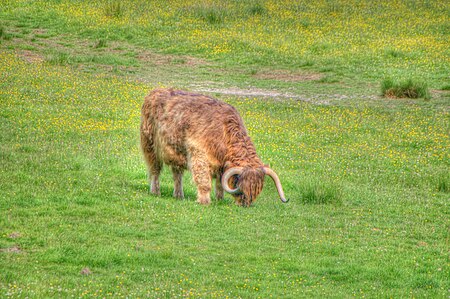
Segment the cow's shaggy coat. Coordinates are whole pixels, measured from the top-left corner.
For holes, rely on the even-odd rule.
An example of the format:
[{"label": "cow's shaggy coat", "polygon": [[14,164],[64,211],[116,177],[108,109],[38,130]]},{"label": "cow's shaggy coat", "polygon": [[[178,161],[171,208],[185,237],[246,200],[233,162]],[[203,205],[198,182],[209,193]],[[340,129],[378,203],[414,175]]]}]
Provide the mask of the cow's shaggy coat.
[{"label": "cow's shaggy coat", "polygon": [[[247,206],[251,204],[262,191],[265,175],[267,171],[273,172],[262,163],[236,109],[230,105],[210,97],[192,93],[170,89],[156,89],[147,96],[142,107],[141,126],[140,132],[141,138],[141,146],[148,169],[151,192],[160,195],[159,177],[163,164],[170,165],[175,183],[174,196],[183,199],[182,176],[184,170],[189,169],[197,188],[197,201],[202,204],[209,204],[212,178],[216,179],[215,194],[218,199],[223,199],[223,187],[234,196],[238,204]],[[281,198],[285,201],[278,179],[271,175],[275,181]],[[222,176],[228,172],[233,174],[226,178],[227,182],[222,182]]]}]

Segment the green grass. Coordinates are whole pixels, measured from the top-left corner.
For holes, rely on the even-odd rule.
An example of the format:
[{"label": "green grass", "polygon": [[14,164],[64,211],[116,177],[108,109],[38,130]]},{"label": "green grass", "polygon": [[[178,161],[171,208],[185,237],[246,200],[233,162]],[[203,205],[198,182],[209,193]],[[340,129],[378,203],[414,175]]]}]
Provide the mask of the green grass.
[{"label": "green grass", "polygon": [[[250,1],[246,2],[225,1],[219,6],[211,2],[126,1],[116,10],[114,1],[58,1],[33,4],[27,1],[4,2],[0,15],[0,298],[84,297],[209,298],[302,298],[393,297],[444,298],[448,297],[450,269],[448,261],[450,161],[448,91],[448,50],[442,46],[446,32],[445,13],[449,8],[445,2],[387,2],[377,5],[362,1],[359,8],[338,0],[327,3]],[[240,111],[260,157],[278,173],[290,202],[282,205],[270,178],[256,204],[249,208],[236,207],[230,196],[205,208],[195,203],[196,191],[188,172],[185,176],[185,201],[172,198],[172,180],[168,168],[162,173],[162,197],[149,196],[144,164],[139,149],[140,108],[144,96],[155,86],[174,86],[200,91],[209,89],[211,94],[235,106]],[[430,100],[414,99],[403,101],[379,96],[380,82],[385,78],[420,78],[433,91]],[[210,8],[221,18],[211,23],[198,12]],[[242,95],[243,91],[258,92],[267,96]],[[346,21],[335,24],[336,16]]]},{"label": "green grass", "polygon": [[[338,70],[336,81],[354,85],[355,81],[366,83],[379,82],[384,78],[421,78],[431,89],[438,89],[448,84],[449,73],[446,17],[450,9],[444,1],[427,1],[412,3],[402,1],[377,3],[364,1],[355,5],[346,1],[320,1],[316,3],[284,1],[273,2],[265,1],[226,1],[219,4],[208,1],[174,1],[169,6],[163,1],[128,1],[95,0],[91,1],[79,1],[79,5],[75,7],[69,1],[53,2],[46,5],[44,10],[40,5],[27,6],[20,2],[6,2],[0,14],[4,28],[9,32],[9,28],[45,28],[55,38],[69,39],[82,37],[93,42],[103,38],[106,42],[126,41],[131,46],[154,50],[168,54],[179,54],[196,56],[215,61],[219,67],[233,70],[237,65],[241,70],[263,67],[287,69],[302,69],[319,71],[324,67],[332,66]],[[239,78],[233,78],[235,84],[243,81]]]}]

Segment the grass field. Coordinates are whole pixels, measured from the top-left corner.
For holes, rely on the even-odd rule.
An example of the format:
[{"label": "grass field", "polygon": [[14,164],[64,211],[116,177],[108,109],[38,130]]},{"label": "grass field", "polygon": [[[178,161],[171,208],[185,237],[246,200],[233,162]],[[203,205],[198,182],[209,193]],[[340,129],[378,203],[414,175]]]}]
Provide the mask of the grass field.
[{"label": "grass field", "polygon": [[[445,1],[313,1],[222,1],[57,1],[1,1],[0,8],[0,298],[96,297],[159,298],[447,298],[450,294],[449,232],[450,228],[450,99],[449,4]],[[173,200],[171,174],[166,169],[162,176],[162,197],[148,195],[146,171],[139,149],[140,106],[146,93],[156,86],[170,86],[208,93],[235,106],[240,112],[262,160],[277,171],[290,202],[282,205],[269,179],[257,203],[249,208],[236,207],[230,196],[207,207],[196,204],[196,191],[189,174],[185,173],[185,201]],[[418,82],[428,90],[429,97],[416,99],[382,98],[381,83],[387,81]]]}]

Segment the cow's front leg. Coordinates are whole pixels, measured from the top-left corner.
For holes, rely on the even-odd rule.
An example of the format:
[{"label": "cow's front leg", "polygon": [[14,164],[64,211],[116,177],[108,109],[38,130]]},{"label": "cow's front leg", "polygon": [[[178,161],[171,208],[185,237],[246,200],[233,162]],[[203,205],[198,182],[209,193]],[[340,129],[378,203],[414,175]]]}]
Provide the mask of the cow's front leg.
[{"label": "cow's front leg", "polygon": [[210,195],[211,189],[211,178],[209,165],[207,160],[207,156],[202,151],[196,150],[191,150],[190,165],[191,170],[194,181],[197,187],[197,201],[198,203],[207,205],[211,203]]},{"label": "cow's front leg", "polygon": [[221,182],[222,176],[223,175],[219,174],[216,176],[215,193],[217,200],[222,200],[224,196],[224,192],[223,187]]}]

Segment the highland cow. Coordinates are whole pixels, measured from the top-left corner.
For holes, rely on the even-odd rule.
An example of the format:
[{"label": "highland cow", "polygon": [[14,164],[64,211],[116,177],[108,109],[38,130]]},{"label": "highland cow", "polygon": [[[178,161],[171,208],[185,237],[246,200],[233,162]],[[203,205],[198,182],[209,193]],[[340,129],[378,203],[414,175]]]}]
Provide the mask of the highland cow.
[{"label": "highland cow", "polygon": [[232,106],[208,96],[170,89],[156,89],[146,96],[142,108],[140,133],[141,139],[141,146],[148,169],[150,192],[160,196],[159,177],[164,163],[170,167],[173,173],[174,185],[173,197],[184,198],[182,183],[183,171],[187,169],[191,171],[193,179],[197,187],[197,201],[202,204],[210,204],[211,182],[215,179],[215,194],[218,200],[222,199],[224,190],[233,196],[237,204],[244,206],[252,204],[263,189],[265,175],[269,175],[274,181],[282,202],[288,202],[285,198],[279,178],[273,170],[263,164],[257,154],[254,146],[244,126],[243,121],[236,109]]}]

